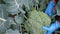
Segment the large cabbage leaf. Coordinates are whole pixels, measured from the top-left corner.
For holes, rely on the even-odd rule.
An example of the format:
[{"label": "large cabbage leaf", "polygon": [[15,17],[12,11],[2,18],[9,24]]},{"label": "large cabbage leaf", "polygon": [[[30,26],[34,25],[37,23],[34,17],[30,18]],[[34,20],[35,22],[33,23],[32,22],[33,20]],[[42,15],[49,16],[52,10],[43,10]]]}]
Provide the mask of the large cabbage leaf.
[{"label": "large cabbage leaf", "polygon": [[8,12],[6,13],[4,6],[4,4],[0,4],[0,34],[4,33],[10,26],[11,24],[8,18]]},{"label": "large cabbage leaf", "polygon": [[5,34],[20,34],[18,30],[16,30],[8,29]]}]

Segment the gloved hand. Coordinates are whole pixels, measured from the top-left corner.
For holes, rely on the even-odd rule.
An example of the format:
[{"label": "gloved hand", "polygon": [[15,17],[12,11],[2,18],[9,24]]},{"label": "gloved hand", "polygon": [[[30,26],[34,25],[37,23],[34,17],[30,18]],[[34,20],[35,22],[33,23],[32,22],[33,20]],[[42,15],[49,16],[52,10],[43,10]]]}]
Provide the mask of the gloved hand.
[{"label": "gloved hand", "polygon": [[50,29],[48,27],[44,26],[41,28],[48,31]]}]

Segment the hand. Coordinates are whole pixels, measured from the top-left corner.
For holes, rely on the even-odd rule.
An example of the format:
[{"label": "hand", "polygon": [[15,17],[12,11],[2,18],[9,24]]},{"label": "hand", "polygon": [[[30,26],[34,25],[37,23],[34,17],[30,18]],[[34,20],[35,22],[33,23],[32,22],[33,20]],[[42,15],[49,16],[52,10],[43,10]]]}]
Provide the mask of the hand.
[{"label": "hand", "polygon": [[48,31],[49,28],[46,26],[44,26],[41,28]]},{"label": "hand", "polygon": [[51,0],[55,3],[57,3],[59,1],[57,0]]}]

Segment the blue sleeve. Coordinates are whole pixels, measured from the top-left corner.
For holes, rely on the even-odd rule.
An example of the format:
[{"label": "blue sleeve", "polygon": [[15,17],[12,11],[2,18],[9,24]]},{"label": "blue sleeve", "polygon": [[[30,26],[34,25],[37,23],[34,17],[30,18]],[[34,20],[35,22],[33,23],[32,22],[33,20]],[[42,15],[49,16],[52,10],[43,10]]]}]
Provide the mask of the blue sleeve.
[{"label": "blue sleeve", "polygon": [[53,8],[55,5],[55,3],[51,1],[50,2],[47,8],[46,9],[45,13],[50,16],[54,15],[52,13]]},{"label": "blue sleeve", "polygon": [[52,12],[51,16],[55,16],[53,15],[57,14],[57,10],[56,10],[52,11]]}]

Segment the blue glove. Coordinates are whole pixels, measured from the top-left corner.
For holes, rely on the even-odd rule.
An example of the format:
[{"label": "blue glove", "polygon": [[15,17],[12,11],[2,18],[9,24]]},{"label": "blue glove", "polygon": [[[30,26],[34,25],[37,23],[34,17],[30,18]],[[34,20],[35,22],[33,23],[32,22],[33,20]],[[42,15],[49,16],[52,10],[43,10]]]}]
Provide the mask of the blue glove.
[{"label": "blue glove", "polygon": [[49,31],[44,34],[52,34],[52,31],[53,33],[56,29],[60,28],[60,23],[59,25],[58,21],[54,21],[56,22],[52,24],[48,27],[44,26],[43,25],[42,29]]}]

